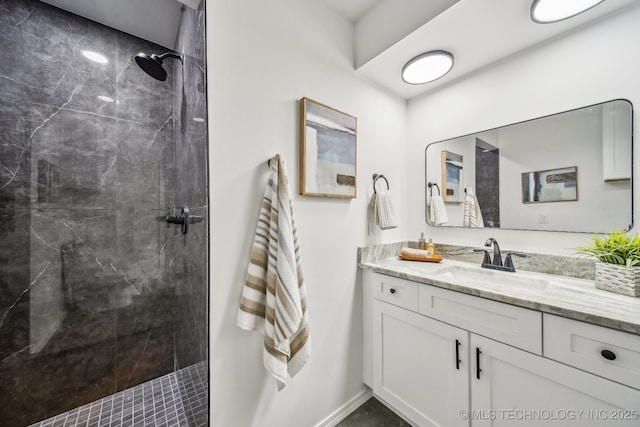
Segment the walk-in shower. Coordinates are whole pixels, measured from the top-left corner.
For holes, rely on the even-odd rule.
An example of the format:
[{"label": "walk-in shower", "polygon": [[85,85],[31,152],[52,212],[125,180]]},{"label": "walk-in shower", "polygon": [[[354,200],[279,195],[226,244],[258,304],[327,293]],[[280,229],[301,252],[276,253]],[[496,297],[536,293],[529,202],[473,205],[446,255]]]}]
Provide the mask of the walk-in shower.
[{"label": "walk-in shower", "polygon": [[[169,41],[149,41],[117,28],[117,22],[106,25],[50,5],[48,0],[1,0],[0,5],[0,155],[0,427],[101,425],[207,426],[208,392],[208,221],[206,97],[201,85],[206,84],[204,5],[197,10],[167,0],[175,10],[175,24]],[[138,52],[149,52],[144,73],[138,66]],[[166,223],[166,218],[188,219],[184,227]],[[113,2],[131,8],[144,0]],[[50,1],[73,6],[87,3]]]}]

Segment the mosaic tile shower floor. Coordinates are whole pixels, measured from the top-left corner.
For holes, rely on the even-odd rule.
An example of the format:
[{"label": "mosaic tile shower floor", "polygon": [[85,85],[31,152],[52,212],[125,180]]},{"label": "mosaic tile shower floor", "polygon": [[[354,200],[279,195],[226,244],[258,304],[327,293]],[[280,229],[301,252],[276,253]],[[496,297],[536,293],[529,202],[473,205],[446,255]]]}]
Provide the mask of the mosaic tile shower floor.
[{"label": "mosaic tile shower floor", "polygon": [[207,366],[205,361],[155,379],[72,410],[32,425],[31,427],[101,427],[114,426],[195,427],[208,426],[208,399]]}]

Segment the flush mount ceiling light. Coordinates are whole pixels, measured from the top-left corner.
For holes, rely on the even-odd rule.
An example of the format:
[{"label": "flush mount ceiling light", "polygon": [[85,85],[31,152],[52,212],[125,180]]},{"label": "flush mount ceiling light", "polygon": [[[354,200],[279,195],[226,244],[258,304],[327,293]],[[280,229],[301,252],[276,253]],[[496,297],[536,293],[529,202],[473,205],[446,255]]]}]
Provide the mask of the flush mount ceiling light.
[{"label": "flush mount ceiling light", "polygon": [[415,85],[427,83],[434,81],[442,77],[450,71],[453,66],[454,60],[453,55],[449,52],[441,50],[436,50],[423,53],[413,58],[406,63],[402,69],[402,78],[404,82]]},{"label": "flush mount ceiling light", "polygon": [[103,64],[108,62],[108,59],[103,55],[97,52],[84,50],[82,53],[85,57],[95,62]]},{"label": "flush mount ceiling light", "polygon": [[531,19],[537,23],[551,23],[561,21],[572,17],[582,13],[590,9],[603,2],[605,0],[565,0],[561,1],[555,0],[534,0],[531,7]]}]

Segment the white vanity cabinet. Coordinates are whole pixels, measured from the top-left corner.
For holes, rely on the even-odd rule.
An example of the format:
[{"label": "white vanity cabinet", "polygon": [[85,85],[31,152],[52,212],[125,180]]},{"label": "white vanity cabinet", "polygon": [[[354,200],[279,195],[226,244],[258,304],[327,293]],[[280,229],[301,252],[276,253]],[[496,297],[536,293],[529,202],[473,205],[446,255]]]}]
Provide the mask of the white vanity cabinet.
[{"label": "white vanity cabinet", "polygon": [[[570,425],[583,427],[592,426],[640,426],[640,391],[583,371],[477,335],[471,335],[472,366],[471,395],[471,410],[472,426],[511,426]],[[474,353],[480,351],[477,358]]]},{"label": "white vanity cabinet", "polygon": [[459,410],[469,408],[469,368],[468,357],[461,357],[468,352],[469,337],[466,331],[385,302],[374,300],[373,305],[374,326],[373,349],[373,389],[377,395],[406,417],[423,426],[468,426],[468,422],[458,416]]},{"label": "white vanity cabinet", "polygon": [[602,425],[640,426],[640,390],[590,372],[547,357],[547,349],[543,352],[543,316],[541,312],[376,273],[367,270],[363,275],[364,317],[364,378],[376,395],[417,426],[479,426],[574,425],[579,426]]}]

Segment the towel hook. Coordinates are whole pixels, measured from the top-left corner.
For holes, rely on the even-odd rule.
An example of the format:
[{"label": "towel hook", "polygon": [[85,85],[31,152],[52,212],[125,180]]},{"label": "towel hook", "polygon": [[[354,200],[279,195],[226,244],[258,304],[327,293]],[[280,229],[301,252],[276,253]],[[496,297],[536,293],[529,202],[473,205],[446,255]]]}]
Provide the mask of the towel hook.
[{"label": "towel hook", "polygon": [[433,187],[436,187],[438,190],[438,195],[442,195],[441,194],[439,187],[437,183],[428,182],[428,187],[430,190],[430,195],[433,196]]},{"label": "towel hook", "polygon": [[271,160],[279,156],[278,155],[277,153],[276,155],[268,159],[267,164],[268,167],[271,168]]},{"label": "towel hook", "polygon": [[381,175],[375,174],[373,174],[373,185],[374,193],[377,193],[376,188],[375,186],[378,179],[384,179],[387,185],[387,190],[391,189],[390,188],[389,183],[386,177],[383,176],[385,175],[379,174]]}]

